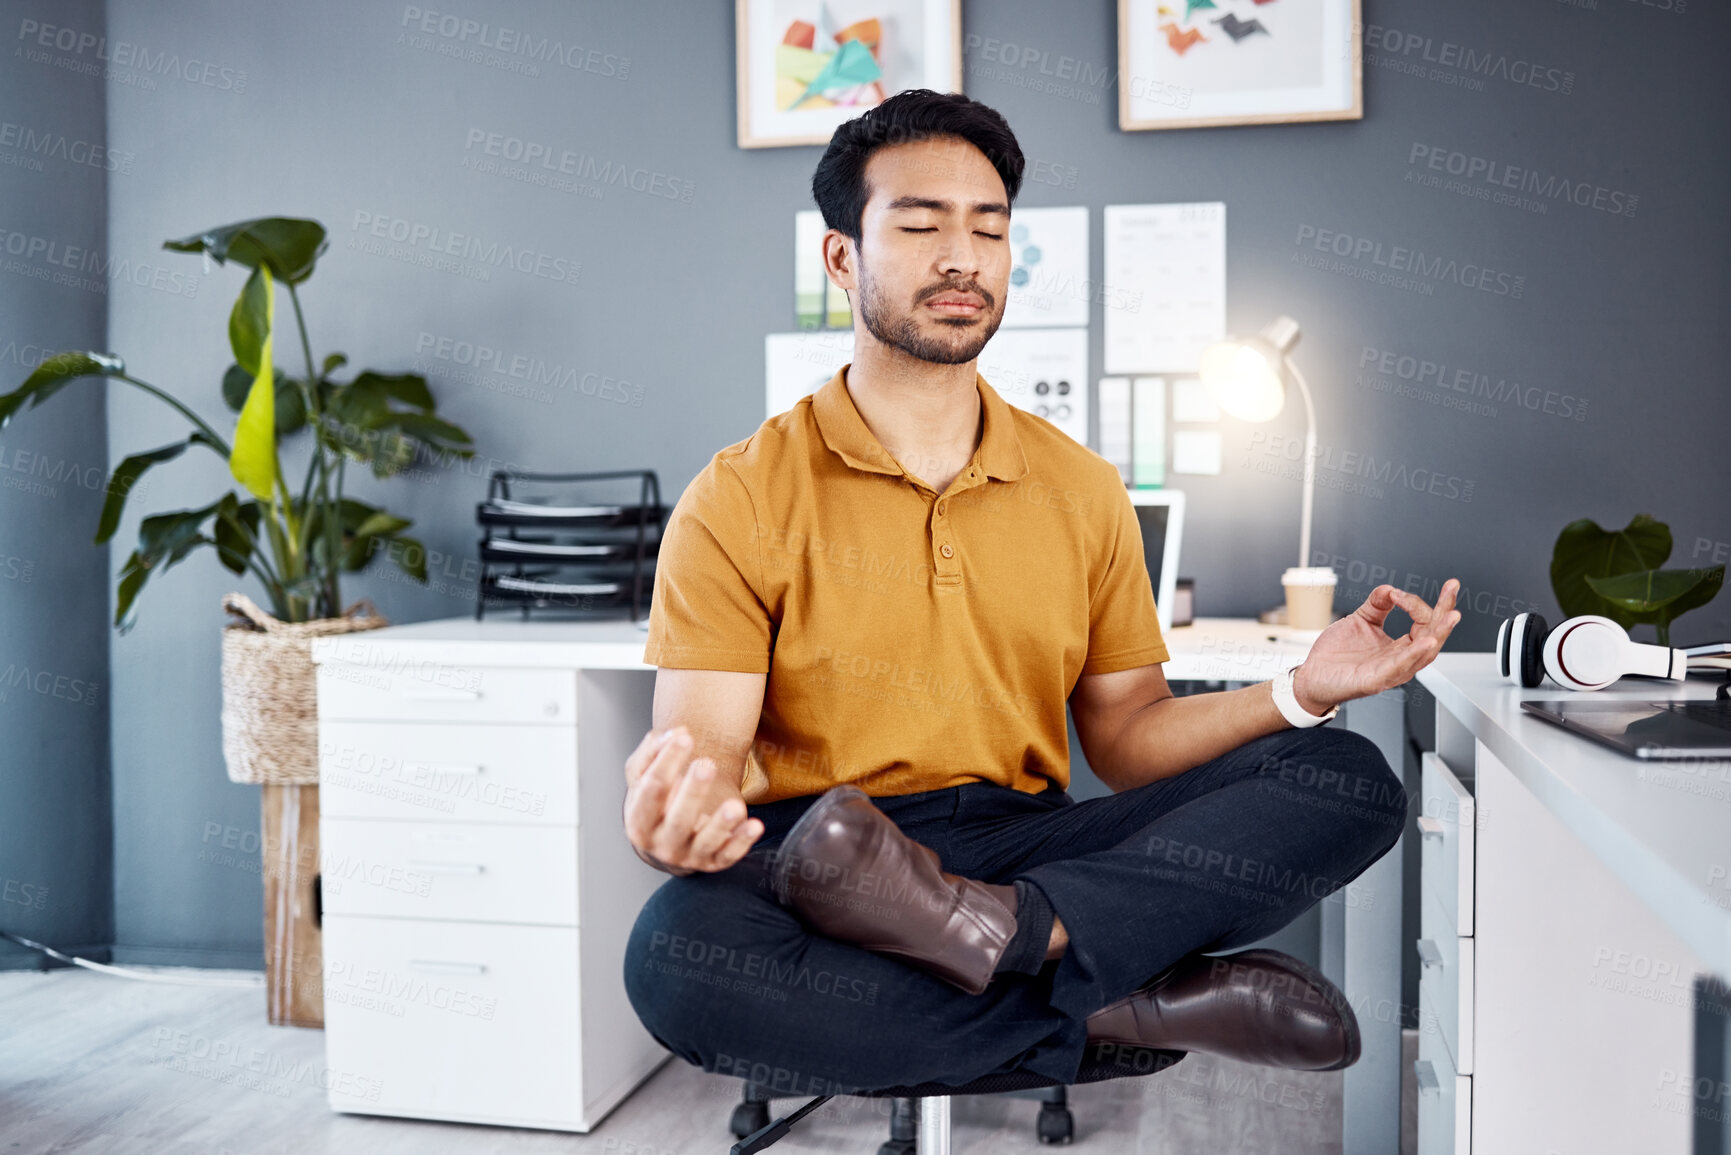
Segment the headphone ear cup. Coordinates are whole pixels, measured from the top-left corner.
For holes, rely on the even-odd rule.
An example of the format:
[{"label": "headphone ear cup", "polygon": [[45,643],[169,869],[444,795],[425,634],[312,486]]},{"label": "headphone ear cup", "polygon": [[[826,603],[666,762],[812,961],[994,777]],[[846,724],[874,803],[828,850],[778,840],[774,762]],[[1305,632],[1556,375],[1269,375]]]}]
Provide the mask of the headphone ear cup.
[{"label": "headphone ear cup", "polygon": [[1545,668],[1555,682],[1573,690],[1595,691],[1607,687],[1627,673],[1636,672],[1640,659],[1623,627],[1612,619],[1599,615],[1579,615],[1563,622],[1549,636],[1544,646]]},{"label": "headphone ear cup", "polygon": [[1500,623],[1496,644],[1499,678],[1528,689],[1541,685],[1545,671],[1543,660],[1543,644],[1548,632],[1546,623],[1542,616],[1531,612],[1523,612]]},{"label": "headphone ear cup", "polygon": [[1512,653],[1518,657],[1519,684],[1526,688],[1535,688],[1541,685],[1545,672],[1543,657],[1544,644],[1549,632],[1548,625],[1543,616],[1535,612],[1529,612],[1518,616],[1517,621],[1522,628],[1516,629],[1518,648]]}]

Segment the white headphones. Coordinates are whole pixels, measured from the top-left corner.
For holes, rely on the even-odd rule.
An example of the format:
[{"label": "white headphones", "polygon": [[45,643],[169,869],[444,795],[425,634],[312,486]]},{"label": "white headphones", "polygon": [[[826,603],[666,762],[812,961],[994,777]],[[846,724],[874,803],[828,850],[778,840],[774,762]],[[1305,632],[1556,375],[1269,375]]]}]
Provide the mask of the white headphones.
[{"label": "white headphones", "polygon": [[1601,690],[1627,674],[1683,681],[1687,673],[1687,656],[1684,650],[1630,641],[1624,628],[1610,618],[1595,614],[1569,618],[1551,631],[1540,614],[1527,612],[1501,622],[1496,645],[1499,676],[1526,688],[1538,687],[1546,674],[1564,688],[1585,691]]}]

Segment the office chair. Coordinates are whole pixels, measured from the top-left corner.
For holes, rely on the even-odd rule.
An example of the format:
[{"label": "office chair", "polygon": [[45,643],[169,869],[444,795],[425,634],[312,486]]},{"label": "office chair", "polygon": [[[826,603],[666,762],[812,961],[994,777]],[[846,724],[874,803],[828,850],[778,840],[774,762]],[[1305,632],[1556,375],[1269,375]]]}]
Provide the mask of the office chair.
[{"label": "office chair", "polygon": [[[1002,1093],[1044,1087],[1035,1133],[1042,1144],[1067,1144],[1073,1139],[1073,1118],[1067,1106],[1066,1084],[1027,1071],[988,1076],[960,1086],[927,1083],[851,1093],[861,1098],[893,1098],[890,1138],[879,1147],[877,1155],[950,1155],[950,1100],[953,1096]],[[821,1094],[782,1118],[769,1122],[768,1107],[772,1091],[747,1081],[741,1103],[733,1111],[730,1130],[740,1140],[730,1148],[730,1155],[753,1155],[783,1138],[794,1124],[834,1096]],[[1183,1051],[1095,1043],[1084,1055],[1074,1085],[1157,1073],[1171,1067],[1188,1053]]]}]

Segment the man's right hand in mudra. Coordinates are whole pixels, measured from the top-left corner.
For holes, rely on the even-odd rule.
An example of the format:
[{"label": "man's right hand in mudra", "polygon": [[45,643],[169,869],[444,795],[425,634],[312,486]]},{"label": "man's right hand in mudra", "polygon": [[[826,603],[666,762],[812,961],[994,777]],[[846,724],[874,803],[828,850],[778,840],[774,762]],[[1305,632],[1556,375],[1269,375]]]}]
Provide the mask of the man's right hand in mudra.
[{"label": "man's right hand in mudra", "polygon": [[693,757],[693,740],[685,725],[649,731],[625,763],[627,790],[624,806],[625,829],[632,847],[648,864],[675,876],[724,870],[740,860],[765,829],[761,820],[747,817],[747,808],[739,786],[718,770],[714,760],[708,756]]}]

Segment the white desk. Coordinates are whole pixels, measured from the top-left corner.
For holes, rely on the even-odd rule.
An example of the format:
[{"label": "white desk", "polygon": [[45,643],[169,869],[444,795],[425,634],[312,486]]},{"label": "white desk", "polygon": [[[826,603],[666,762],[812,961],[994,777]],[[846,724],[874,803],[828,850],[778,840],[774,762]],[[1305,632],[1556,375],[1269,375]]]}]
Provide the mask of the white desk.
[{"label": "white desk", "polygon": [[[1436,697],[1437,749],[1426,763],[1426,816],[1435,819],[1425,850],[1426,939],[1447,922],[1450,887],[1462,888],[1456,904],[1465,920],[1421,979],[1421,1007],[1455,984],[1434,981],[1457,958],[1461,980],[1457,1013],[1441,1007],[1442,1033],[1421,1021],[1420,1054],[1442,1084],[1420,1096],[1421,1149],[1476,1153],[1621,1152],[1681,1155],[1692,1150],[1693,1125],[1713,1127],[1731,1105],[1731,1088],[1695,1086],[1695,975],[1731,979],[1731,762],[1643,763],[1520,712],[1520,700],[1579,697],[1550,685],[1528,691],[1495,678],[1492,654],[1443,654],[1417,678]],[[1598,694],[1599,698],[1712,698],[1717,680],[1694,676],[1683,686],[1629,678]],[[1473,813],[1470,820],[1432,809],[1451,795]],[[1446,856],[1451,847],[1466,858],[1456,871]],[[1453,1094],[1452,1110],[1435,1109]]]},{"label": "white desk", "polygon": [[[506,1001],[558,1008],[583,1024],[555,1058],[582,1089],[561,1112],[525,1100],[509,1079],[512,1064],[545,1070],[547,1057],[507,1033],[452,1014],[382,1015],[363,999],[334,1001],[327,981],[326,1033],[330,1066],[367,1075],[384,1090],[378,1099],[332,1090],[331,1104],[340,1110],[587,1130],[653,1069],[643,1032],[625,1002],[620,975],[624,939],[636,911],[662,877],[632,856],[620,825],[624,758],[648,726],[654,674],[642,661],[645,631],[627,622],[563,622],[504,616],[427,621],[314,641],[312,658],[319,664],[321,728],[352,753],[362,749],[376,764],[412,768],[418,782],[428,762],[459,762],[458,749],[522,750],[540,762],[495,767],[490,773],[534,777],[551,800],[573,789],[570,837],[527,830],[526,817],[546,818],[468,804],[445,812],[440,799],[363,781],[326,756],[321,839],[363,857],[369,847],[411,849],[405,827],[445,822],[444,832],[481,836],[480,828],[504,822],[520,827],[498,850],[519,853],[541,840],[572,875],[580,892],[547,905],[521,892],[444,907],[365,886],[326,898],[326,966],[340,977],[389,969],[372,955],[411,947],[369,938],[392,929],[426,931],[425,950],[453,951],[467,943],[502,955],[504,928],[528,920],[577,930],[576,960],[583,979],[580,1003],[562,992],[578,980],[551,970],[524,976],[497,994]],[[1398,1135],[1399,1015],[1374,1010],[1399,1007],[1400,857],[1396,850],[1361,876],[1351,893],[1376,899],[1352,903],[1339,893],[1322,905],[1322,968],[1361,1010],[1365,1057],[1346,1073],[1347,1155],[1385,1155]],[[1310,637],[1247,619],[1202,618],[1168,632],[1167,679],[1257,683],[1305,657]],[[1401,697],[1394,693],[1347,704],[1338,723],[1373,737],[1399,773],[1404,735]],[[440,875],[432,888],[454,898],[477,880]],[[494,912],[485,926],[472,914],[485,902]],[[576,744],[574,754],[553,746],[553,733]],[[535,793],[528,778],[510,797]],[[476,1072],[491,1061],[489,1081]]]}]

